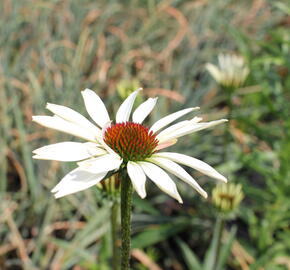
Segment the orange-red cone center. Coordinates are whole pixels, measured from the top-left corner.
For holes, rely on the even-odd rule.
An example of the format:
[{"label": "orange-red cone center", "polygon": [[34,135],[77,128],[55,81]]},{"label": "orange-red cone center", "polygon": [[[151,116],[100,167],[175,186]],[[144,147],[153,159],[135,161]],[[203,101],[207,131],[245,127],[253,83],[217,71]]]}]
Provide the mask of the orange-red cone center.
[{"label": "orange-red cone center", "polygon": [[158,140],[156,139],[156,135],[146,127],[140,124],[131,122],[126,122],[124,123],[118,123],[107,128],[104,135],[104,140],[106,144],[110,146],[113,150],[121,156],[125,162],[132,161],[140,161],[144,160],[149,157],[154,153],[156,148],[158,144]]}]

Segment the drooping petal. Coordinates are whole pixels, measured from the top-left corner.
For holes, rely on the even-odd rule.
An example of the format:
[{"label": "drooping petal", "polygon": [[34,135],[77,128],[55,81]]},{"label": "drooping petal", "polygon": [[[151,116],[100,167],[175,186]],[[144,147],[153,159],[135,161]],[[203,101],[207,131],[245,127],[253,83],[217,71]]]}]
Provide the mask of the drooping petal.
[{"label": "drooping petal", "polygon": [[228,121],[227,119],[220,119],[222,120],[217,120],[209,122],[201,123],[195,123],[191,125],[186,125],[186,126],[167,134],[163,135],[162,137],[158,136],[157,137],[160,143],[177,138],[202,130]]},{"label": "drooping petal", "polygon": [[79,162],[78,163],[78,164],[82,169],[87,171],[91,173],[97,174],[101,173],[105,171],[111,171],[119,168],[122,162],[122,160],[118,155],[112,154],[107,154],[102,156],[95,158]]},{"label": "drooping petal", "polygon": [[193,178],[180,166],[176,163],[170,160],[170,159],[158,157],[152,157],[149,159],[148,160],[154,163],[164,169],[173,174],[191,186],[201,195],[206,198],[207,198],[207,194]]},{"label": "drooping petal", "polygon": [[156,104],[158,98],[150,98],[146,100],[148,101],[143,102],[141,105],[140,104],[134,112],[132,118],[133,122],[141,124],[144,120],[151,112]]},{"label": "drooping petal", "polygon": [[177,190],[177,188],[174,182],[164,170],[153,164],[148,162],[137,162],[142,168],[146,175],[163,191],[169,195],[174,198],[180,203],[182,203],[182,200]]},{"label": "drooping petal", "polygon": [[81,92],[83,97],[86,109],[91,118],[102,128],[104,125],[110,121],[109,115],[105,106],[103,102],[99,96],[93,91],[89,89],[86,89]]},{"label": "drooping petal", "polygon": [[50,160],[67,161],[77,161],[93,157],[98,155],[102,155],[106,153],[106,151],[98,147],[98,144],[90,143],[68,142],[59,143],[48,145],[37,149],[33,151],[34,155],[33,158],[38,159]]},{"label": "drooping petal", "polygon": [[194,107],[196,108],[189,108],[181,110],[177,112],[171,114],[167,116],[162,118],[153,124],[154,125],[150,128],[150,132],[151,131],[154,133],[166,126],[168,125],[177,119],[195,110],[199,109],[199,107]]},{"label": "drooping petal", "polygon": [[54,193],[55,198],[59,198],[80,191],[87,189],[95,185],[99,182],[106,176],[107,172],[105,172],[98,174],[93,174],[78,167],[66,175],[50,192]]},{"label": "drooping petal", "polygon": [[145,186],[146,180],[146,176],[144,172],[140,166],[136,163],[131,161],[129,162],[128,163],[127,168],[128,174],[132,182],[134,188],[139,195],[142,199],[146,197],[146,191]]},{"label": "drooping petal", "polygon": [[100,136],[101,134],[100,129],[90,122],[90,121],[80,114],[72,109],[65,106],[58,105],[49,103],[48,102],[46,108],[52,112],[56,115],[63,119],[83,127],[88,129]]},{"label": "drooping petal", "polygon": [[227,182],[227,179],[222,175],[216,171],[216,170],[206,163],[198,159],[182,154],[178,153],[165,152],[161,152],[153,155],[151,156],[161,157],[169,159],[173,161],[187,166],[197,170],[204,174],[221,181],[226,182]]},{"label": "drooping petal", "polygon": [[89,141],[96,141],[96,137],[94,133],[92,131],[79,126],[78,125],[71,122],[69,122],[57,116],[32,116],[32,120],[37,123],[43,126],[57,130],[63,132],[82,138]]},{"label": "drooping petal", "polygon": [[141,88],[139,88],[128,96],[125,100],[120,106],[117,112],[116,117],[116,123],[128,122],[132,108],[136,97],[139,91],[143,89]]}]

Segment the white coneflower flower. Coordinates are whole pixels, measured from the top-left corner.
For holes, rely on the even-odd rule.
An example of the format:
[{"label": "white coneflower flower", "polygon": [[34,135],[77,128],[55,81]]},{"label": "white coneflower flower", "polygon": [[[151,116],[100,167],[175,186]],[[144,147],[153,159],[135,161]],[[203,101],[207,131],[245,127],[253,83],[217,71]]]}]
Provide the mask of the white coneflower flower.
[{"label": "white coneflower flower", "polygon": [[244,82],[249,73],[249,70],[245,63],[243,57],[237,55],[231,54],[219,54],[218,57],[219,66],[218,67],[210,63],[206,63],[206,68],[215,80],[220,84],[227,87],[240,87]]},{"label": "white coneflower flower", "polygon": [[126,169],[136,191],[142,198],[146,197],[145,183],[148,176],[159,188],[180,202],[182,201],[175,184],[166,171],[176,176],[191,186],[203,196],[207,198],[207,194],[198,184],[179,164],[193,168],[209,176],[225,182],[227,179],[206,163],[197,159],[183,154],[170,152],[159,152],[164,148],[174,144],[179,137],[225,122],[225,119],[208,122],[200,122],[201,118],[195,117],[190,120],[181,121],[168,127],[172,122],[199,108],[187,108],[171,114],[159,120],[150,129],[141,124],[155,106],[157,98],[150,98],[139,106],[132,115],[132,121],[130,117],[134,101],[141,88],[129,95],[119,108],[114,123],[110,118],[104,104],[98,95],[93,90],[85,89],[82,94],[87,112],[97,125],[93,124],[77,112],[67,107],[48,103],[46,108],[55,114],[52,116],[33,116],[33,120],[43,126],[62,131],[87,140],[85,143],[77,142],[62,142],[42,147],[33,151],[35,159],[42,159],[64,161],[78,161],[78,166],[64,177],[52,190],[56,199],[91,187],[105,179],[109,172],[113,173],[122,168]]}]

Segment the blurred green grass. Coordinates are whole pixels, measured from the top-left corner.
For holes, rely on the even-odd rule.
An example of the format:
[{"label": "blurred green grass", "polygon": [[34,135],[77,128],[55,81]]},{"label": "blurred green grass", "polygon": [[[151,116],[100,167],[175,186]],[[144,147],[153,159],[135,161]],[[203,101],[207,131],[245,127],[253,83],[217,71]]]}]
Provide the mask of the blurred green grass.
[{"label": "blurred green grass", "polygon": [[[218,53],[234,51],[244,55],[252,71],[247,82],[248,88],[240,89],[235,96],[234,120],[229,124],[234,140],[228,147],[232,154],[231,160],[225,162],[221,159],[224,147],[222,138],[223,127],[186,137],[174,149],[195,156],[226,172],[232,180],[243,184],[246,197],[237,220],[232,222],[239,228],[226,269],[289,269],[290,260],[289,221],[290,212],[289,189],[289,126],[290,55],[289,50],[289,3],[285,1],[270,2],[265,0],[243,1],[218,0],[214,1],[199,0],[193,1],[113,1],[1,0],[0,5],[0,122],[0,149],[1,153],[0,172],[1,212],[0,225],[0,269],[110,269],[109,218],[110,202],[99,192],[93,189],[55,201],[49,191],[61,177],[72,168],[73,164],[32,160],[30,151],[43,145],[59,141],[70,137],[39,127],[31,122],[31,115],[46,114],[45,107],[46,101],[71,107],[85,114],[79,91],[87,87],[93,89],[102,97],[113,114],[121,102],[116,91],[118,83],[123,80],[137,79],[143,87],[145,97],[159,95],[159,105],[150,118],[150,123],[175,110],[190,106],[201,106],[204,119],[215,119],[226,116],[225,93],[221,93],[215,83],[205,71],[204,66],[205,62],[215,62]],[[184,243],[200,257],[204,257],[212,236],[214,215],[210,202],[203,201],[182,183],[179,188],[186,203],[181,207],[150,185],[147,200],[135,199],[133,226],[134,236],[134,248],[140,249],[164,269],[191,269]],[[197,176],[201,183],[209,190],[214,186],[208,178]],[[145,269],[140,260],[133,256],[133,269]],[[188,144],[195,146],[189,149]]]}]

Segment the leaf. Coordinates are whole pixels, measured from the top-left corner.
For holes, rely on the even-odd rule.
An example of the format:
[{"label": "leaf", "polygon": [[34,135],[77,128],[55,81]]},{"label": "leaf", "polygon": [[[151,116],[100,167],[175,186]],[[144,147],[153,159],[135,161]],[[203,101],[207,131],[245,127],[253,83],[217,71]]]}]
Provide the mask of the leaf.
[{"label": "leaf", "polygon": [[178,237],[176,237],[175,240],[181,251],[183,257],[188,268],[188,269],[201,270],[203,269],[201,264],[198,258],[195,254],[193,250],[191,250],[189,246],[183,241]]},{"label": "leaf", "polygon": [[230,231],[227,235],[226,237],[227,239],[226,243],[223,244],[219,255],[217,269],[220,270],[225,269],[225,265],[230,254],[232,245],[234,240],[235,240],[235,236],[237,231],[237,227],[235,226],[233,226]]},{"label": "leaf", "polygon": [[206,253],[205,258],[204,264],[204,269],[214,269],[214,266],[216,262],[216,256],[218,256],[219,247],[221,244],[220,239],[223,229],[223,221],[221,218],[217,218],[215,226],[214,231],[213,237],[209,248]]},{"label": "leaf", "polygon": [[171,222],[173,223],[168,224],[156,225],[149,228],[143,232],[135,236],[132,241],[132,248],[144,248],[146,247],[162,241],[176,234],[185,229],[188,225],[188,223],[183,221]]}]

